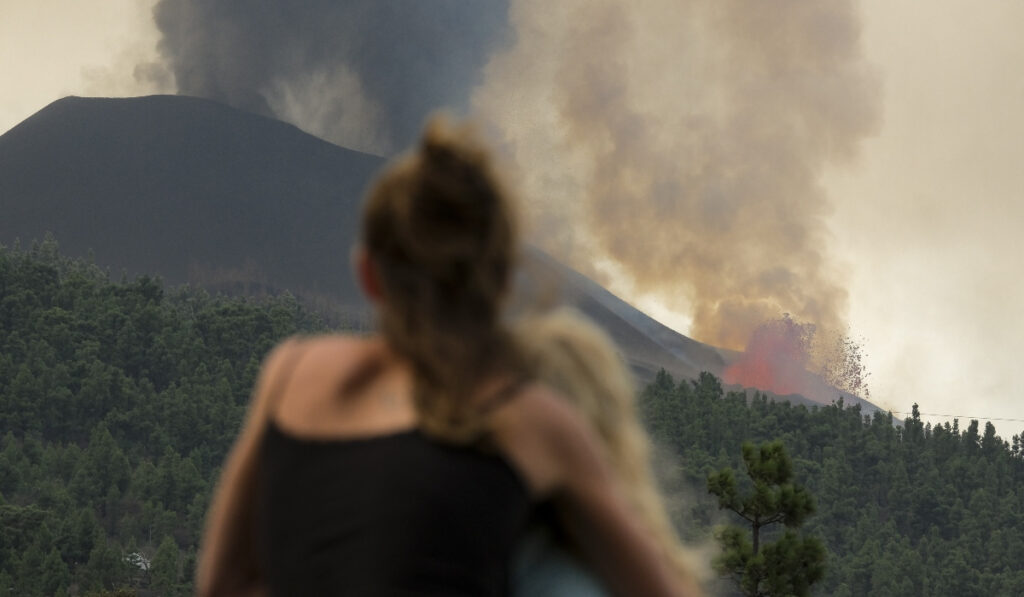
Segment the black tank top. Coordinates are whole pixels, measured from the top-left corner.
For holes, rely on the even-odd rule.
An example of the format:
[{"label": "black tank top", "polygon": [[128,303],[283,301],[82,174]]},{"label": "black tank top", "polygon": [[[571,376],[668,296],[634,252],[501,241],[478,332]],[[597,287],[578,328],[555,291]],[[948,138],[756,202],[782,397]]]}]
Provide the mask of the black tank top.
[{"label": "black tank top", "polygon": [[447,446],[429,439],[416,430],[367,438],[323,441],[294,437],[270,422],[261,450],[258,520],[263,565],[272,595],[433,596],[491,596],[507,594],[508,569],[513,548],[525,527],[531,508],[530,498],[524,482],[502,457],[471,448]]}]

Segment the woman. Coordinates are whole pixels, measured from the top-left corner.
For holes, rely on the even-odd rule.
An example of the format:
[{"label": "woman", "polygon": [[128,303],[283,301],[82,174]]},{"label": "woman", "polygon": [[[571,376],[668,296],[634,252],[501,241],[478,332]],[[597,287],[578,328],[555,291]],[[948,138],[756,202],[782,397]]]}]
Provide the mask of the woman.
[{"label": "woman", "polygon": [[264,364],[245,426],[228,459],[208,517],[197,578],[199,595],[263,594],[434,595],[503,595],[511,552],[535,503],[550,502],[569,538],[612,590],[621,595],[684,595],[680,580],[630,509],[590,429],[552,388],[525,380],[527,368],[500,316],[518,248],[512,207],[490,167],[487,154],[462,132],[436,121],[428,126],[418,150],[390,166],[369,194],[362,221],[362,247],[355,256],[355,271],[379,318],[380,336],[367,339],[337,336],[287,342],[273,351]]},{"label": "woman", "polygon": [[[690,584],[692,593],[698,593],[698,558],[681,545],[670,522],[650,466],[650,448],[646,433],[637,418],[633,379],[610,338],[594,324],[573,309],[562,308],[543,315],[526,318],[515,326],[514,332],[529,367],[539,379],[553,388],[581,414],[594,430],[615,474],[622,482],[629,505],[637,514],[665,557],[672,563],[679,577]],[[608,594],[572,553],[571,546],[564,546],[550,524],[541,524],[534,528],[520,547],[514,572],[515,593],[524,597],[598,597]]]}]

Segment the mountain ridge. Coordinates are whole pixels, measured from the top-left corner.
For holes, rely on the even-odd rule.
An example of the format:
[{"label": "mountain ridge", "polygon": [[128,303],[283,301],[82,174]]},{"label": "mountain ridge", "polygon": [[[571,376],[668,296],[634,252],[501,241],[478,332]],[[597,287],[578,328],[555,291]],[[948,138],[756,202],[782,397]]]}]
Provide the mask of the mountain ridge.
[{"label": "mountain ridge", "polygon": [[[368,306],[348,272],[347,259],[357,234],[358,215],[365,189],[386,159],[341,147],[304,132],[293,125],[200,98],[160,95],[135,98],[63,98],[52,103],[0,136],[0,243],[40,238],[51,232],[68,255],[93,255],[97,263],[134,275],[156,273],[171,283],[189,283],[230,292],[256,293],[288,291],[322,308],[334,308],[341,318],[366,323]],[[558,282],[565,299],[579,308],[613,336],[640,379],[649,381],[661,368],[679,377],[695,378],[703,370],[719,375],[735,354],[700,343],[668,328],[579,273],[534,248],[527,258]]]}]

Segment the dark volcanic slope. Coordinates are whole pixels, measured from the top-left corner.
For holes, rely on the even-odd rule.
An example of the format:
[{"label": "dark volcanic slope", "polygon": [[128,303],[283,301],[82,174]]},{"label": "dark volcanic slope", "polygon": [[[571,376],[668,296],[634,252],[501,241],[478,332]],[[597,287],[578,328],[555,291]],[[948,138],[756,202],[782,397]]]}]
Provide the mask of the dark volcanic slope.
[{"label": "dark volcanic slope", "polygon": [[[327,300],[351,310],[363,310],[364,304],[348,273],[348,250],[355,238],[361,195],[383,159],[337,147],[287,124],[205,100],[179,96],[155,96],[129,99],[67,98],[55,102],[0,137],[0,242],[32,241],[52,232],[65,252],[81,256],[93,251],[97,264],[130,274],[157,273],[172,283],[190,282],[213,288],[246,292],[287,289],[301,297]],[[544,277],[557,280],[565,296],[608,330],[629,357],[638,374],[649,379],[662,367],[679,376],[694,376],[701,370],[721,371],[721,357],[713,350],[665,328],[587,279],[537,251],[533,252]]]},{"label": "dark volcanic slope", "polygon": [[348,256],[363,186],[383,163],[380,158],[337,147],[281,122],[232,109],[210,101],[178,96],[154,96],[128,99],[65,98],[50,105],[0,137],[0,242],[30,241],[52,231],[66,253],[82,255],[92,249],[97,263],[134,274],[155,272],[174,283],[189,281],[225,287],[242,281],[300,293],[321,293],[351,300],[357,295],[348,275]]},{"label": "dark volcanic slope", "polygon": [[665,369],[677,377],[695,377],[702,371],[710,371],[719,376],[725,365],[723,355],[716,349],[688,338],[666,327],[612,294],[595,282],[562,264],[541,251],[533,250],[528,253],[528,270],[534,278],[542,279],[555,288],[546,291],[555,293],[562,301],[574,304],[603,326],[629,358],[634,370],[641,379],[650,380],[661,369]]},{"label": "dark volcanic slope", "polygon": [[[91,251],[99,265],[131,274],[156,273],[171,283],[187,282],[233,292],[289,291],[321,307],[337,305],[342,315],[359,317],[366,307],[349,274],[349,250],[356,237],[359,207],[365,187],[384,162],[381,158],[338,147],[282,122],[244,112],[211,101],[181,96],[154,96],[128,99],[66,98],[53,103],[0,137],[0,243],[29,242],[52,232],[65,253],[84,256]],[[583,276],[538,251],[531,251],[530,275],[555,281],[563,299],[576,304],[615,338],[642,380],[650,380],[661,367],[680,377],[694,377],[703,369],[719,375],[730,355],[669,330]]]}]

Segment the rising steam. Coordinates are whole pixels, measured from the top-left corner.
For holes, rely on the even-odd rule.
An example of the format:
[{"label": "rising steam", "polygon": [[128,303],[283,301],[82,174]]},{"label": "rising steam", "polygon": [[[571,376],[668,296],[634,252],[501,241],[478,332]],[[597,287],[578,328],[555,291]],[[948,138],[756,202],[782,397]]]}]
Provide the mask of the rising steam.
[{"label": "rising steam", "polygon": [[519,168],[519,179],[531,206],[538,242],[579,269],[592,272],[593,255],[607,259],[633,280],[638,291],[654,294],[693,315],[692,336],[715,345],[742,350],[757,327],[786,313],[826,330],[844,330],[847,295],[826,251],[829,239],[824,220],[830,207],[818,180],[827,164],[852,159],[860,140],[879,126],[879,84],[861,55],[855,2],[797,3],[702,0],[645,0],[640,2],[513,0],[509,12],[517,43],[489,61],[484,84],[474,95],[474,106],[499,133]]},{"label": "rising steam", "polygon": [[[853,159],[860,141],[880,125],[879,81],[861,55],[856,1],[804,2],[721,0],[535,0],[402,2],[398,0],[310,0],[298,6],[279,0],[159,0],[153,14],[163,37],[160,47],[181,93],[199,95],[281,118],[345,146],[386,154],[411,142],[427,114],[438,108],[471,105],[511,157],[532,218],[533,241],[576,268],[597,277],[610,268],[635,287],[692,316],[691,336],[733,350],[757,345],[759,325],[777,331],[782,312],[793,325],[809,325],[841,354],[860,350],[844,338],[847,296],[827,249],[829,202],[819,182],[825,166]],[[831,380],[860,365],[830,357],[832,350],[813,350],[787,366],[809,366]]]},{"label": "rising steam", "polygon": [[178,92],[222,101],[235,107],[283,119],[344,146],[385,155],[405,146],[416,137],[427,114],[441,105],[457,109],[465,105],[469,91],[479,80],[480,70],[493,48],[505,38],[507,5],[505,0],[482,2],[471,0],[406,1],[396,0],[311,0],[295,3],[278,0],[159,0],[153,15],[162,36],[160,50],[176,80]]}]

